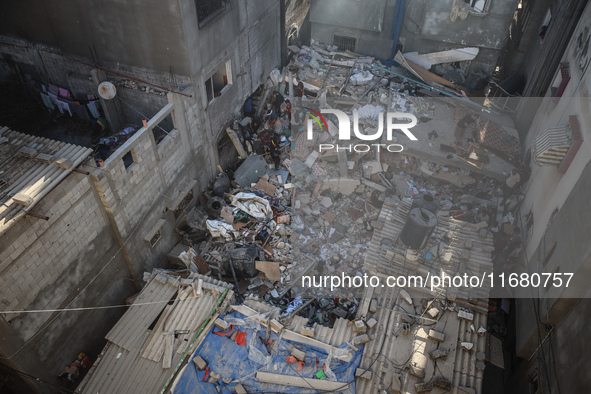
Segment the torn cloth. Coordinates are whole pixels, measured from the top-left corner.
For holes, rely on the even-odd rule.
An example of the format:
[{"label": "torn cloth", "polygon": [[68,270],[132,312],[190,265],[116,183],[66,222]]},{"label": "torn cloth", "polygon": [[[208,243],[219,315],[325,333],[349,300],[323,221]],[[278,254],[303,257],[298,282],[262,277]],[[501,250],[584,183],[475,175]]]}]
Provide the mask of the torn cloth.
[{"label": "torn cloth", "polygon": [[254,194],[250,193],[244,193],[240,192],[232,199],[231,205],[240,209],[255,218],[262,221],[267,220],[272,218],[273,213],[270,205],[268,201]]},{"label": "torn cloth", "polygon": [[227,240],[231,240],[239,236],[239,234],[233,227],[233,226],[222,221],[216,220],[207,220],[206,222],[207,228],[210,233],[213,237],[222,237]]}]

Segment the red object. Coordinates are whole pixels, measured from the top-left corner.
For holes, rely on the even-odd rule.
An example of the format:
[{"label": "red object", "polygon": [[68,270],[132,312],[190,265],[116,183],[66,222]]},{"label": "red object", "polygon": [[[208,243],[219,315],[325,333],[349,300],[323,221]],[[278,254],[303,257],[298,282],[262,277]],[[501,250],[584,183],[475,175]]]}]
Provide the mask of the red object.
[{"label": "red object", "polygon": [[238,345],[242,346],[246,346],[246,333],[241,331],[239,331],[236,336],[235,341]]},{"label": "red object", "polygon": [[230,331],[226,333],[220,331],[216,332],[214,332],[214,334],[222,337],[227,337],[231,336],[235,329],[231,324],[230,329]]},{"label": "red object", "polygon": [[290,363],[297,362],[297,359],[292,355],[291,355],[286,358],[286,361]]},{"label": "red object", "polygon": [[208,368],[205,369],[205,375],[202,381],[203,382],[205,382],[207,380],[210,370],[209,366]]},{"label": "red object", "polygon": [[303,369],[304,363],[303,361],[299,361],[298,368],[297,367],[297,372],[301,372]]}]

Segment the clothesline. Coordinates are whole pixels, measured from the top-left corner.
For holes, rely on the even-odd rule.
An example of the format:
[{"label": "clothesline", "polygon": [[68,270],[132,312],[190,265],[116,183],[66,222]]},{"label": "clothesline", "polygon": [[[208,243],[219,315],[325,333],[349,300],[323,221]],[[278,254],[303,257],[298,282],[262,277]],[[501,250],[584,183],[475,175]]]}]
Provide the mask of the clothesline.
[{"label": "clothesline", "polygon": [[75,115],[81,119],[90,120],[88,112],[89,110],[91,116],[96,119],[100,117],[100,100],[97,99],[95,95],[87,95],[87,101],[77,101],[73,100],[69,91],[65,89],[50,84],[48,88],[44,83],[42,87],[43,92],[40,92],[41,97],[44,104],[49,110],[53,110],[56,106],[61,114],[65,114],[66,112],[71,116]]}]

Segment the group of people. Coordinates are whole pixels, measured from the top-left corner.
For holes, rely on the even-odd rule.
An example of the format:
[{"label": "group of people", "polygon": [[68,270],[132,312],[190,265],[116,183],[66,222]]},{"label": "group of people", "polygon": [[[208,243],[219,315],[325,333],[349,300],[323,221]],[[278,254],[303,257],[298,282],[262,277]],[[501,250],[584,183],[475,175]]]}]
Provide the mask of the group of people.
[{"label": "group of people", "polygon": [[[269,155],[274,164],[275,169],[279,169],[281,161],[281,155],[280,151],[281,145],[282,135],[289,136],[288,128],[290,128],[292,112],[292,103],[279,92],[275,91],[267,103],[263,103],[265,110],[264,115],[260,118],[256,116],[256,112],[252,98],[248,97],[243,106],[244,118],[240,121],[240,125],[246,140],[248,141],[255,152],[260,155]],[[301,83],[301,92],[303,95],[303,83],[298,79],[298,96],[300,97],[300,88],[299,84]]]}]

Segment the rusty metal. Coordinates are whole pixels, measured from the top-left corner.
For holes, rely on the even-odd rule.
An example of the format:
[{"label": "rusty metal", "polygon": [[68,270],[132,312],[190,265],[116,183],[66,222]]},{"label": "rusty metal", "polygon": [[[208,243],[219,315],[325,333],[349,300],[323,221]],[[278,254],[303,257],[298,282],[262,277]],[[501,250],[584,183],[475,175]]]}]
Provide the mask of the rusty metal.
[{"label": "rusty metal", "polygon": [[33,213],[34,212],[27,212],[26,215],[29,216],[33,217],[47,221],[49,220],[49,217]]},{"label": "rusty metal", "polygon": [[116,71],[109,69],[83,61],[75,59],[72,60],[82,64],[95,68],[129,79],[158,88],[164,90],[174,93],[182,95],[186,97],[192,97],[192,95],[189,95],[169,88],[151,83],[125,74],[120,73]]}]

